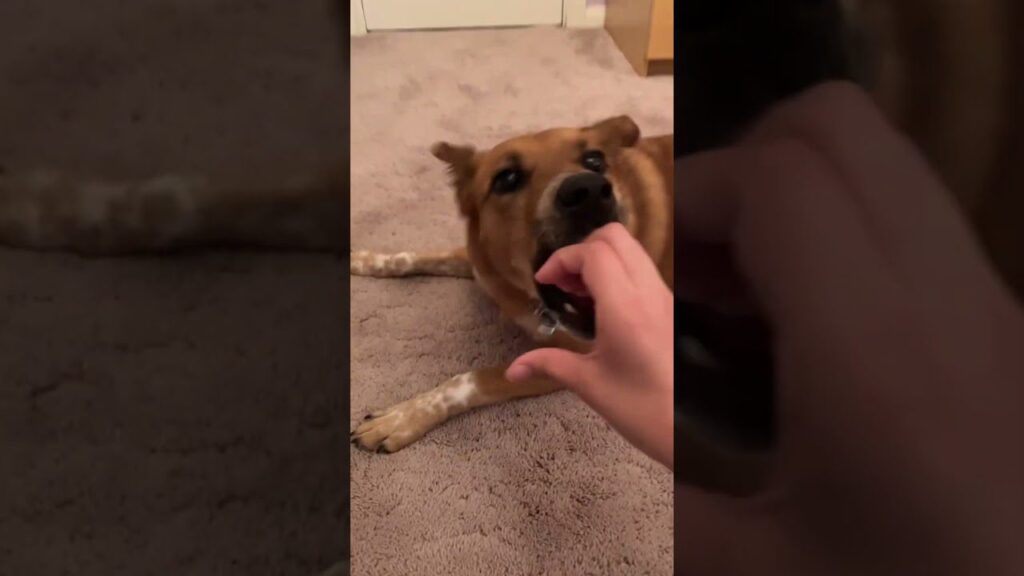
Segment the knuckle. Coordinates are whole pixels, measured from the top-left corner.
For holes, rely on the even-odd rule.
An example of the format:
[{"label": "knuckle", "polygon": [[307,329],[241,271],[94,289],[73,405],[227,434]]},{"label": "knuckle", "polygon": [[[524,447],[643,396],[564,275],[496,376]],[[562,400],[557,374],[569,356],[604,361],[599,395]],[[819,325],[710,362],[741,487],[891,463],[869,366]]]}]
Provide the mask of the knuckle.
[{"label": "knuckle", "polygon": [[806,169],[810,166],[814,166],[822,162],[819,154],[808,144],[799,138],[791,137],[770,140],[752,148],[750,165],[757,180],[772,179]]},{"label": "knuckle", "polygon": [[871,96],[860,86],[845,80],[834,80],[818,84],[773,106],[757,124],[757,128],[751,132],[751,137],[756,138],[766,135],[785,135],[801,139],[815,147],[825,144],[836,139],[839,133],[879,124],[883,119]]},{"label": "knuckle", "polygon": [[807,99],[819,104],[823,109],[833,109],[838,108],[843,109],[868,107],[872,105],[872,100],[865,90],[855,83],[848,80],[831,80],[817,85],[809,90],[806,95]]},{"label": "knuckle", "polygon": [[624,226],[618,222],[612,222],[601,227],[590,234],[588,240],[595,242],[605,242],[611,244],[618,242],[622,237],[623,233],[629,235]]},{"label": "knuckle", "polygon": [[616,238],[622,238],[630,235],[625,226],[620,222],[611,222],[603,227],[602,229],[609,237]]},{"label": "knuckle", "polygon": [[835,124],[834,119],[840,115],[862,115],[863,111],[873,109],[873,102],[868,93],[852,82],[844,80],[832,80],[815,85],[796,96],[780,104],[776,109],[776,116],[781,116],[812,133],[830,129]]},{"label": "knuckle", "polygon": [[588,245],[587,259],[605,260],[614,257],[615,252],[611,244],[604,238],[596,238],[596,240]]},{"label": "knuckle", "polygon": [[748,177],[758,185],[745,187],[746,203],[750,211],[773,220],[781,218],[785,220],[786,215],[794,211],[799,212],[805,210],[828,187],[833,183],[833,169],[824,156],[804,141],[797,138],[781,138],[763,144],[753,149]]}]

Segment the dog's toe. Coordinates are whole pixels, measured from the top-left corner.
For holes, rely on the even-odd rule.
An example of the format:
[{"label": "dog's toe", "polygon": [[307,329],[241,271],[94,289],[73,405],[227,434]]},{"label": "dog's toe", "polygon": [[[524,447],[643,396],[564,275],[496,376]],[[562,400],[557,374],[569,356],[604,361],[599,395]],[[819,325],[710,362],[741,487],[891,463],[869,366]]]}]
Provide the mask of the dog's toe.
[{"label": "dog's toe", "polygon": [[429,404],[415,400],[402,403],[384,411],[368,414],[360,423],[352,435],[353,443],[362,448],[380,453],[394,453],[415,442],[444,419],[443,413],[433,409]]}]

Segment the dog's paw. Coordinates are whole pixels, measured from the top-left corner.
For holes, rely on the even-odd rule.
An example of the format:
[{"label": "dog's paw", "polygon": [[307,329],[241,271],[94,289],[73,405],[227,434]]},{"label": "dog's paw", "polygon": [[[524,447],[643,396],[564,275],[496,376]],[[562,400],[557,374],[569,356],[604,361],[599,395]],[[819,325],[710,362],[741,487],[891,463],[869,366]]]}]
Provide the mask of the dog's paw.
[{"label": "dog's paw", "polygon": [[381,277],[396,277],[409,274],[413,270],[414,260],[412,254],[405,252],[394,254],[384,254],[362,250],[350,252],[350,274],[358,276]]},{"label": "dog's paw", "polygon": [[357,428],[351,434],[351,440],[354,445],[364,449],[378,452],[393,453],[415,442],[432,429],[444,421],[446,413],[442,406],[423,397],[419,397],[403,402],[383,411],[367,415]]}]

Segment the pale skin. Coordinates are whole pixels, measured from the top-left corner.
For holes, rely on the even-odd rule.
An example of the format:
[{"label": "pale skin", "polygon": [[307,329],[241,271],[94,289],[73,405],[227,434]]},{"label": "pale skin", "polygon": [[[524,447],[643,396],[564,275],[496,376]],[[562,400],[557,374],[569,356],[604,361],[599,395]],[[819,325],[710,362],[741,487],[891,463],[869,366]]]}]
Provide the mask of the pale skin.
[{"label": "pale skin", "polygon": [[[676,494],[676,564],[692,575],[913,574],[1024,574],[1024,489],[1024,313],[992,269],[952,197],[911,143],[888,124],[865,94],[848,84],[827,84],[811,90],[771,110],[737,146],[690,157],[677,163],[677,223],[684,237],[681,257],[688,280],[681,288],[689,297],[727,295],[731,306],[746,304],[761,310],[775,330],[779,442],[765,488],[755,496],[731,499],[680,485]],[[722,253],[731,254],[731,263],[715,261]]]},{"label": "pale skin", "polygon": [[556,251],[536,275],[538,282],[556,285],[564,291],[593,297],[598,329],[593,347],[585,353],[547,347],[529,352],[515,360],[506,373],[508,378],[519,385],[539,376],[556,380],[574,392],[605,419],[632,444],[654,459],[671,469],[673,464],[673,296],[654,264],[641,245],[621,224],[608,224],[591,234],[584,242]]}]

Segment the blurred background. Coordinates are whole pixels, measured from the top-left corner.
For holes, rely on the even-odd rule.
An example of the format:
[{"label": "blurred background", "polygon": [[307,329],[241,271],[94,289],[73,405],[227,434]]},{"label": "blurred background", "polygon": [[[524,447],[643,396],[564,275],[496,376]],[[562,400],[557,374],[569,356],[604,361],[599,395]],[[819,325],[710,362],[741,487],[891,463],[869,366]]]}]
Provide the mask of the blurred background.
[{"label": "blurred background", "polygon": [[[317,574],[346,556],[347,506],[340,455],[345,454],[342,342],[342,260],[331,255],[217,252],[160,258],[89,259],[67,254],[0,249],[0,534],[0,574],[50,575],[67,574]],[[334,166],[345,152],[342,61],[338,35],[345,36],[332,0],[265,2],[258,0],[59,0],[0,2],[0,164],[10,174],[41,168],[106,181],[185,172],[240,186],[277,183]]]}]

